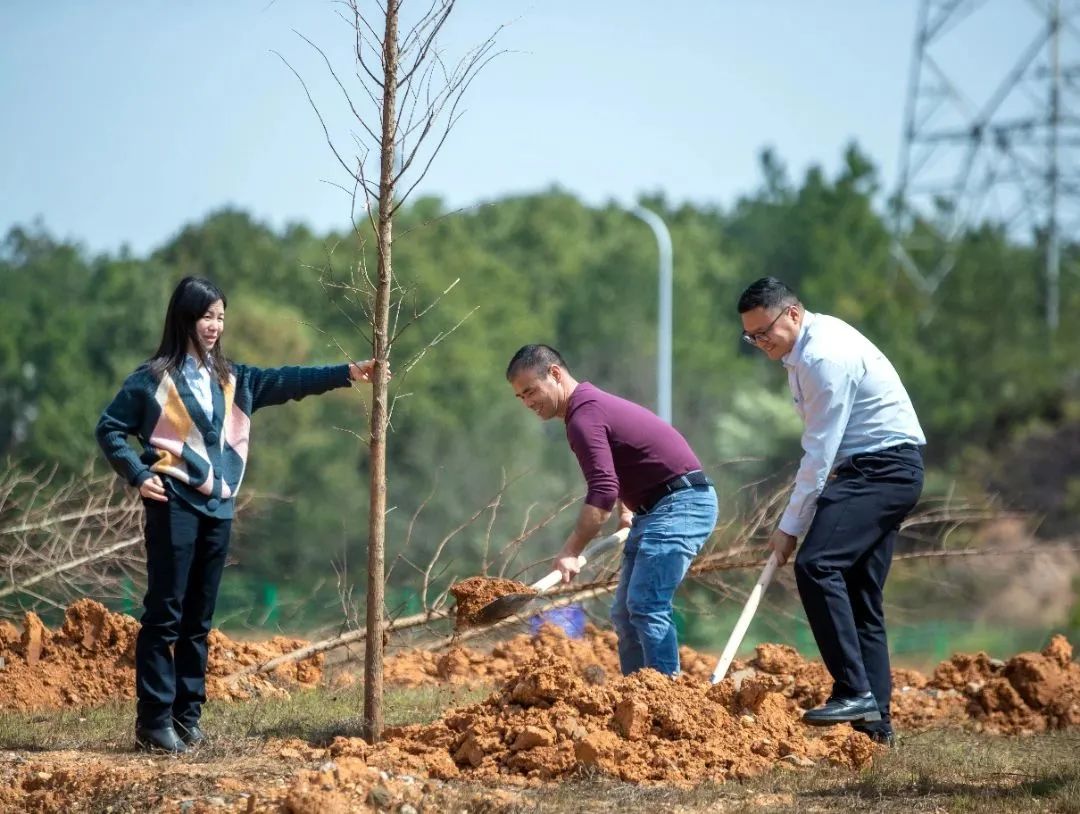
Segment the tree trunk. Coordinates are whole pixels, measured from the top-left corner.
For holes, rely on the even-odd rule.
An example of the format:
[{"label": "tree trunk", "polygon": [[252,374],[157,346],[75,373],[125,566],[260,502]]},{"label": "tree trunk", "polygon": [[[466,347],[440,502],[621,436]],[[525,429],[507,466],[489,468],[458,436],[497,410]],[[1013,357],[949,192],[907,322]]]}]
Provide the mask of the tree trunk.
[{"label": "tree trunk", "polygon": [[383,89],[379,205],[377,226],[378,272],[374,318],[374,357],[376,361],[371,418],[371,437],[370,448],[371,470],[366,618],[364,714],[366,739],[373,743],[381,739],[383,727],[383,632],[385,557],[386,473],[386,436],[388,419],[389,319],[392,270],[392,209],[393,205],[396,137],[396,102],[398,53],[397,28],[400,0],[387,0],[385,32],[383,46]]}]

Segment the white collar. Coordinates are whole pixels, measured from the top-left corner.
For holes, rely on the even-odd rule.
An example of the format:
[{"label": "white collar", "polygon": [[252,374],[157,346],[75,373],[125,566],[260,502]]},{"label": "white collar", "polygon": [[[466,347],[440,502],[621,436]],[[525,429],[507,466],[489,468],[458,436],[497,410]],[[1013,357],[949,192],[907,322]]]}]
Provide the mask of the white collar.
[{"label": "white collar", "polygon": [[800,329],[791,350],[781,358],[781,362],[787,368],[794,367],[801,359],[805,345],[808,339],[809,329],[815,319],[815,315],[804,308],[803,311],[803,318],[800,325]]},{"label": "white collar", "polygon": [[183,369],[193,372],[198,375],[205,375],[209,373],[205,365],[190,353],[186,355],[183,365]]}]

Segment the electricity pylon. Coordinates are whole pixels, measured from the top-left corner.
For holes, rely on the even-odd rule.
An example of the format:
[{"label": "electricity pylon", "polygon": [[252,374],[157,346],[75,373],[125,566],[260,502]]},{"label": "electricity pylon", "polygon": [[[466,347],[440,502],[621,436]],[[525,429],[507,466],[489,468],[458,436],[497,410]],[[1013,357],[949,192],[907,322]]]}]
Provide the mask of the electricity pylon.
[{"label": "electricity pylon", "polygon": [[[966,229],[988,223],[999,225],[1018,241],[1033,241],[1045,248],[1045,317],[1052,331],[1059,321],[1061,242],[1076,239],[1080,226],[1080,1],[1064,0],[923,0],[920,8],[912,59],[896,197],[893,201],[894,257],[924,292],[931,296],[955,265],[957,241]],[[974,73],[970,56],[981,52],[980,65],[1000,66]]]}]

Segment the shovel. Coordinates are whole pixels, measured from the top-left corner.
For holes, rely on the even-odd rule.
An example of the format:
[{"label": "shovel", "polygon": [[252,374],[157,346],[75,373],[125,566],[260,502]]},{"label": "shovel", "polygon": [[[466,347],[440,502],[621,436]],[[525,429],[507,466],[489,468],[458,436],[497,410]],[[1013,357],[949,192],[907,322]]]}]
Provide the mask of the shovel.
[{"label": "shovel", "polygon": [[[556,569],[530,586],[536,593],[522,593],[508,594],[492,601],[478,611],[475,618],[478,624],[489,624],[519,614],[529,605],[561,582],[563,574]],[[587,561],[586,552],[590,558],[595,558],[624,543],[630,530],[623,528],[611,535],[591,543],[578,559],[578,568],[583,568]]]},{"label": "shovel", "polygon": [[764,592],[772,578],[778,565],[774,551],[770,556],[762,573],[751,592],[747,602],[725,647],[711,678],[711,683],[716,684],[723,680],[739,646],[743,639]]}]

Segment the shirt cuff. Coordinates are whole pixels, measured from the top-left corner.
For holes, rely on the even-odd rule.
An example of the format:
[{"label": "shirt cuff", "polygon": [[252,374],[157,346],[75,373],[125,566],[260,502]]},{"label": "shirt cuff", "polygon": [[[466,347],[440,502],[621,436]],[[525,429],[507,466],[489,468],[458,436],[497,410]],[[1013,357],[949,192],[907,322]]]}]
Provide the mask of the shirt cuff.
[{"label": "shirt cuff", "polygon": [[590,493],[587,494],[584,502],[588,505],[592,506],[603,511],[611,511],[614,507],[617,500],[617,495],[608,495],[601,493]]},{"label": "shirt cuff", "polygon": [[801,520],[797,514],[791,511],[791,506],[782,517],[777,527],[781,532],[797,538],[803,537],[811,524],[813,518],[813,514],[805,521]]}]

